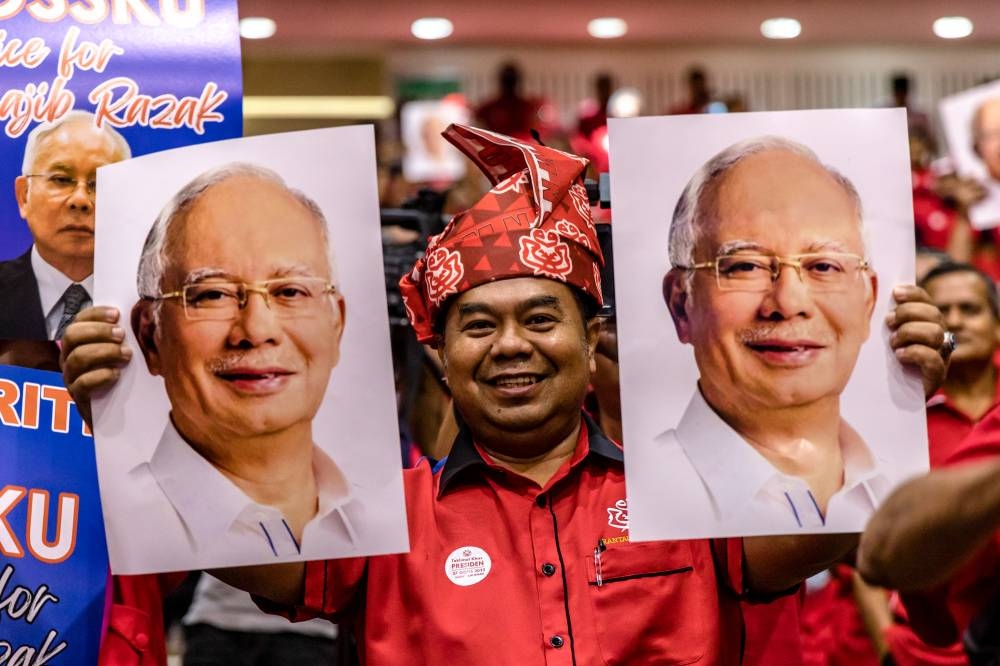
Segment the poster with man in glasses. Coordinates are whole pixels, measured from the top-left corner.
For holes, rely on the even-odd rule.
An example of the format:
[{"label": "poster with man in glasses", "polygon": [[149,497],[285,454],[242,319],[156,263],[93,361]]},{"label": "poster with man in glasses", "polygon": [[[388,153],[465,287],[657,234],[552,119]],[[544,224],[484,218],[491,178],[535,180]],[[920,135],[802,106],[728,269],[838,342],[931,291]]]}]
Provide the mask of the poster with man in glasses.
[{"label": "poster with man in glasses", "polygon": [[988,229],[1000,225],[1000,81],[993,81],[958,93],[941,100],[939,108],[950,157],[959,176],[977,181],[983,187],[983,195],[970,208],[968,214],[971,225],[977,229]]},{"label": "poster with man in glasses", "polygon": [[79,317],[95,328],[116,325],[132,356],[114,390],[94,403],[95,439],[112,570],[119,575],[398,552],[408,549],[381,259],[372,128],[347,127],[227,141],[164,152],[99,169],[99,235],[95,257],[95,301],[116,307],[121,317],[113,324],[99,307],[85,311]]},{"label": "poster with man in glasses", "polygon": [[156,3],[0,2],[0,156],[0,307],[0,339],[58,340],[75,314],[92,302],[96,173],[97,167],[168,148],[242,136],[242,84],[237,2],[225,0],[218,2]]},{"label": "poster with man in glasses", "polygon": [[[611,122],[611,155],[623,418],[631,538],[638,540],[799,533],[858,531],[897,480],[927,468],[927,445],[920,378],[907,375],[891,349],[886,319],[893,307],[893,287],[913,281],[914,248],[905,115],[901,110],[836,110],[634,119]],[[930,303],[907,303],[898,312],[931,307]]]}]

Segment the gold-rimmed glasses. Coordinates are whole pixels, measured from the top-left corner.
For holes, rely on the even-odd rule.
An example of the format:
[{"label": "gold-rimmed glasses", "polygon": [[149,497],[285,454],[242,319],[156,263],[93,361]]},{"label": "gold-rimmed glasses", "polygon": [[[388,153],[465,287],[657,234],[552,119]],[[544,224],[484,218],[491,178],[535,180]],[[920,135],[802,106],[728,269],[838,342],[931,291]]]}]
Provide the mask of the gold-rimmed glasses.
[{"label": "gold-rimmed glasses", "polygon": [[336,287],[322,277],[286,277],[248,283],[210,279],[186,285],[181,289],[155,296],[145,296],[150,300],[181,299],[187,320],[206,320],[229,321],[237,318],[240,311],[246,307],[250,294],[259,294],[270,309],[279,317],[292,318],[316,315],[323,303],[323,296],[336,293]]},{"label": "gold-rimmed glasses", "polygon": [[59,172],[52,172],[41,174],[25,174],[25,178],[36,178],[41,179],[41,183],[46,193],[55,196],[63,196],[68,195],[76,190],[79,186],[81,182],[84,183],[87,194],[92,197],[96,191],[96,176],[90,176],[85,179],[79,179],[67,173]]},{"label": "gold-rimmed glasses", "polygon": [[677,268],[688,270],[714,270],[719,290],[734,291],[760,292],[769,290],[778,278],[784,265],[793,268],[803,282],[814,292],[836,292],[846,290],[859,273],[870,268],[869,260],[853,253],[823,252],[784,256],[761,254],[740,253],[718,256],[714,260]]}]

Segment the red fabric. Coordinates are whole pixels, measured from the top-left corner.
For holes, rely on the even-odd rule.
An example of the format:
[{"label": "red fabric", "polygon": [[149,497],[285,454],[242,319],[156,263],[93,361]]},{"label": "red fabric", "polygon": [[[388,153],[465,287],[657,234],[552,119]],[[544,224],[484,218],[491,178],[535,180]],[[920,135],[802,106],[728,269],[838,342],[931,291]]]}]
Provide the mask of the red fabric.
[{"label": "red fabric", "polygon": [[[926,629],[916,628],[918,634],[927,638],[958,640],[965,628],[978,611],[983,607],[997,590],[1000,567],[1000,534],[996,534],[974,557],[943,589],[915,595],[903,595],[902,599],[914,625],[922,622]],[[945,462],[946,466],[966,464],[991,459],[1000,455],[1000,405],[996,405],[981,419]]]},{"label": "red fabric", "polygon": [[909,624],[905,609],[898,596],[894,594],[889,605],[897,621],[885,631],[884,636],[897,666],[968,666],[968,660],[959,641],[948,647],[935,647],[928,645],[920,639]]},{"label": "red fabric", "polygon": [[934,174],[927,169],[911,172],[913,191],[913,210],[917,244],[923,246],[944,251],[947,250],[949,239],[956,220],[956,213],[954,209],[946,205],[944,201],[934,190]]},{"label": "red fabric", "polygon": [[442,233],[429,239],[426,254],[400,282],[401,296],[418,340],[425,343],[434,340],[433,324],[448,298],[488,282],[517,277],[541,277],[561,281],[580,289],[602,304],[599,272],[603,261],[583,180],[587,160],[548,147],[532,145],[483,130],[452,124],[443,135],[473,161],[490,180],[494,187],[468,210],[455,216]]},{"label": "red fabric", "polygon": [[743,603],[744,622],[746,629],[746,641],[742,666],[804,666],[802,639],[799,628],[802,593],[783,597],[766,604]]},{"label": "red fabric", "polygon": [[[948,592],[948,608],[959,630],[963,631],[973,617],[995,593],[1000,580],[1000,532],[985,545],[972,561],[950,582]],[[947,462],[948,465],[966,464],[1000,457],[1000,404],[992,409],[973,429]]]},{"label": "red fabric", "polygon": [[589,160],[597,174],[609,172],[609,156],[607,148],[608,131],[606,126],[599,126],[589,134],[577,133],[571,135],[569,141],[571,150]]},{"label": "red fabric", "polygon": [[102,642],[98,666],[166,666],[166,650],[162,604],[164,595],[182,582],[188,574],[176,573],[129,576],[113,576],[113,594],[107,633]]},{"label": "red fabric", "polygon": [[803,604],[801,616],[803,659],[805,666],[878,666],[878,660],[854,601],[851,567],[837,564],[831,571],[831,579],[823,588],[807,595]]},{"label": "red fabric", "polygon": [[[461,434],[443,470],[434,474],[427,464],[403,472],[411,549],[408,554],[308,563],[303,606],[283,612],[295,620],[318,616],[355,623],[364,664],[424,663],[550,665],[577,664],[699,663],[725,666],[738,663],[742,629],[738,590],[742,589],[742,540],[630,543],[627,538],[624,474],[619,449],[604,437],[589,440],[582,434],[576,451],[544,488],[483,460]],[[485,550],[493,563],[486,577],[468,587],[452,584],[445,572],[449,555],[471,547]],[[598,586],[594,550],[602,538],[606,549],[601,554],[602,585]],[[561,648],[551,644],[556,635],[565,640]],[[258,601],[271,612],[283,610]],[[453,474],[460,460],[470,461]]]},{"label": "red fabric", "polygon": [[[947,647],[933,647],[922,640],[910,623],[906,608],[895,593],[890,604],[896,622],[887,629],[884,635],[892,655],[898,666],[963,666],[969,663],[958,640]],[[959,410],[941,390],[927,402],[927,414],[930,468],[941,467],[952,456],[975,425],[975,421]],[[942,623],[934,622],[938,629]]]},{"label": "red fabric", "polygon": [[[950,238],[957,220],[957,212],[942,199],[934,190],[935,175],[928,169],[911,172],[913,188],[913,210],[917,245],[939,250],[947,251]],[[991,276],[995,280],[1000,280],[1000,264],[997,260],[994,249],[1000,242],[1000,227],[981,231],[973,231],[977,248],[972,258],[971,263]],[[984,246],[984,242],[994,247]]]},{"label": "red fabric", "polygon": [[[975,420],[962,412],[947,398],[943,391],[940,390],[928,400],[927,408],[928,437],[930,444],[930,466],[934,468],[942,466],[952,457],[976,424]],[[1000,403],[1000,365],[994,357],[994,365],[998,368],[995,406]]]}]

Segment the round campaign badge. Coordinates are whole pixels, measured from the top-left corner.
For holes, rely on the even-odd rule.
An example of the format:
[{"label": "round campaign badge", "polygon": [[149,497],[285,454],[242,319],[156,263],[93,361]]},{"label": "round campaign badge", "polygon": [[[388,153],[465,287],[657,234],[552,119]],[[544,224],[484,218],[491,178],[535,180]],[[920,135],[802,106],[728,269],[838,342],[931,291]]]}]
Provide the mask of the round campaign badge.
[{"label": "round campaign badge", "polygon": [[471,586],[484,580],[491,570],[491,558],[485,551],[480,548],[472,546],[463,546],[453,551],[447,558],[445,564],[445,573],[451,582],[460,586]]}]

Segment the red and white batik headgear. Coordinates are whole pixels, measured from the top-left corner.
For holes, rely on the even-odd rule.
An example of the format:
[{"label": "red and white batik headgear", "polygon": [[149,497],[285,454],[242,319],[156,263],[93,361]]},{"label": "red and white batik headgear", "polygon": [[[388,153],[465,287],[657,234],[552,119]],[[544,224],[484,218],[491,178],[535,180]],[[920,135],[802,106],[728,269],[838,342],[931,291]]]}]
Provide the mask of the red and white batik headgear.
[{"label": "red and white batik headgear", "polygon": [[452,219],[442,233],[430,238],[425,255],[399,283],[407,313],[420,342],[429,342],[434,338],[433,324],[447,298],[488,282],[520,277],[539,277],[562,281],[583,291],[602,305],[600,270],[603,260],[583,179],[588,160],[545,146],[533,145],[485,130],[452,124],[442,135],[466,155],[486,174],[494,187],[475,204]]}]

